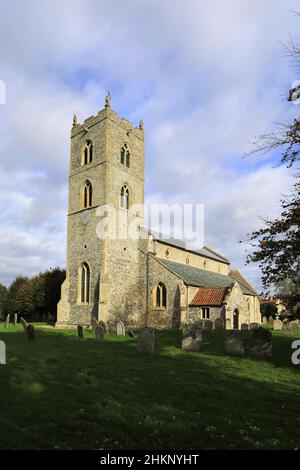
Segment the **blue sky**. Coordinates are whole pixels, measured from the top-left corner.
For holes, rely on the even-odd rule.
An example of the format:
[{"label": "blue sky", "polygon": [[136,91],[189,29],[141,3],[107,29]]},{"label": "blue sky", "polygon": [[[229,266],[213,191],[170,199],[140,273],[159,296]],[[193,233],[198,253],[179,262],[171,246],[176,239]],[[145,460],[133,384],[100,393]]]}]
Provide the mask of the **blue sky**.
[{"label": "blue sky", "polygon": [[246,243],[240,244],[247,233],[261,225],[260,216],[273,217],[278,214],[280,195],[287,192],[293,183],[291,171],[277,165],[275,156],[243,158],[243,154],[249,150],[254,137],[272,128],[272,122],[295,118],[298,109],[285,100],[291,83],[299,77],[283,53],[282,42],[287,42],[290,33],[296,38],[300,20],[291,12],[298,9],[299,3],[293,0],[209,0],[109,0],[54,0],[32,1],[2,0],[0,23],[0,79],[6,83],[7,103],[0,106],[0,282],[7,284],[19,273],[31,275],[52,266],[65,264],[65,252],[69,139],[72,117],[75,111],[80,121],[101,110],[107,89],[111,92],[113,109],[136,124],[143,118],[146,132],[146,202],[199,202],[205,204],[205,242],[231,259],[234,266],[240,269],[256,287],[260,289],[260,275],[256,266],[244,266]]}]

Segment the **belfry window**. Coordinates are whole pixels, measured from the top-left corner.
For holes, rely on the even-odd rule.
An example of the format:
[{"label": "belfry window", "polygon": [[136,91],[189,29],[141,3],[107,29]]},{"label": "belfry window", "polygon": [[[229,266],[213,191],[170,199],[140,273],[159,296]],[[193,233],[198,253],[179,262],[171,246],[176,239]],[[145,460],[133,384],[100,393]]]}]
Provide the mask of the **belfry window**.
[{"label": "belfry window", "polygon": [[121,149],[120,158],[120,162],[122,165],[126,165],[126,167],[130,168],[130,152],[128,147],[125,143]]},{"label": "belfry window", "polygon": [[93,193],[91,181],[86,181],[84,186],[83,193],[83,208],[88,208],[92,206]]},{"label": "belfry window", "polygon": [[83,303],[89,303],[90,297],[90,269],[88,264],[84,262],[81,266],[79,274],[79,280],[80,298],[80,302]]},{"label": "belfry window", "polygon": [[93,144],[91,140],[87,140],[83,149],[82,165],[86,165],[93,162]]},{"label": "belfry window", "polygon": [[166,308],[167,304],[167,291],[165,285],[161,282],[159,282],[156,288],[155,295],[155,307],[162,308]]},{"label": "belfry window", "polygon": [[127,210],[129,209],[129,190],[126,184],[122,186],[120,193],[120,207]]}]

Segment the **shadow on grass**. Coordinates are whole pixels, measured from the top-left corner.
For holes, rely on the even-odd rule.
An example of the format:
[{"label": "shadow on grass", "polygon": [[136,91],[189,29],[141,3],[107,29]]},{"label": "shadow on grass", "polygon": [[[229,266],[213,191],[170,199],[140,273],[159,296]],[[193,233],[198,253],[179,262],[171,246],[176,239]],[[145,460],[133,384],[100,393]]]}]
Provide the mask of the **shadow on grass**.
[{"label": "shadow on grass", "polygon": [[[1,412],[0,449],[21,449],[183,449],[187,450],[229,448],[235,449],[268,448],[294,448],[299,445],[297,431],[299,424],[294,416],[299,416],[299,382],[294,370],[287,367],[274,359],[275,363],[230,358],[222,354],[224,333],[206,334],[203,353],[187,353],[178,348],[180,344],[180,331],[158,332],[156,336],[156,354],[152,357],[139,356],[136,351],[136,339],[107,336],[102,344],[96,343],[91,332],[85,332],[85,340],[78,340],[75,330],[53,331],[37,329],[37,342],[28,343],[22,330],[0,330],[0,338],[7,342],[7,365],[1,367],[0,384]],[[276,338],[276,349],[278,344],[278,354],[285,345],[282,341],[291,338]]]}]

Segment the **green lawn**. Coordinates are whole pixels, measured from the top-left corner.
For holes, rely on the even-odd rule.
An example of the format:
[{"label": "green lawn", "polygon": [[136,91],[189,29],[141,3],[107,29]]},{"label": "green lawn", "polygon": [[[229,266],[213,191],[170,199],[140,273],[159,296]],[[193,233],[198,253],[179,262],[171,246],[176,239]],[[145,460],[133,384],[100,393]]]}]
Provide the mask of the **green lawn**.
[{"label": "green lawn", "polygon": [[[206,333],[203,353],[185,352],[178,348],[181,332],[160,332],[156,334],[156,353],[154,357],[143,357],[136,354],[136,339],[106,336],[103,344],[96,343],[91,332],[85,332],[85,340],[78,340],[76,330],[63,330],[37,329],[37,339],[33,344],[27,341],[21,326],[5,328],[1,324],[0,337],[7,345],[7,365],[0,365],[0,449],[171,449],[186,450],[209,449],[289,449],[300,448],[300,366],[292,366],[290,362],[292,337],[287,337],[281,333],[273,333],[274,345],[273,359],[266,361],[256,361],[248,357],[241,359],[226,357],[223,353],[224,332]],[[248,352],[251,332],[244,332]]]}]

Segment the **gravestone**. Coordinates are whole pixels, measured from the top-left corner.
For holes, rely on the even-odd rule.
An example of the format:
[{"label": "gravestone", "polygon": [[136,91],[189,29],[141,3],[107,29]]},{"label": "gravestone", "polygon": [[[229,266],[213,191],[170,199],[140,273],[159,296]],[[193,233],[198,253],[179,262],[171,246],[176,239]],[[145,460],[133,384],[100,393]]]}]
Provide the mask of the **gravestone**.
[{"label": "gravestone", "polygon": [[102,326],[103,329],[105,334],[107,334],[107,328],[104,322],[100,320],[98,324],[101,326]]},{"label": "gravestone", "polygon": [[138,338],[137,351],[139,354],[152,355],[154,354],[155,344],[155,333],[154,329],[146,327],[140,331]]},{"label": "gravestone", "polygon": [[20,321],[25,331],[27,329],[28,325],[24,318],[22,317],[21,316]]},{"label": "gravestone", "polygon": [[98,323],[98,322],[95,317],[92,317],[91,319],[91,323],[92,331],[94,331],[99,324]]},{"label": "gravestone", "polygon": [[229,318],[227,318],[226,321],[226,330],[228,330],[232,329],[231,319]]},{"label": "gravestone", "polygon": [[296,319],[295,321],[291,321],[290,323],[291,333],[294,334],[299,334],[300,336],[300,325],[298,321]]},{"label": "gravestone", "polygon": [[125,336],[125,327],[123,322],[121,321],[120,320],[117,324],[117,336]]},{"label": "gravestone", "polygon": [[34,325],[29,324],[27,327],[26,331],[27,335],[28,341],[34,341],[35,339],[35,330],[33,326]]},{"label": "gravestone", "polygon": [[128,335],[130,338],[134,338],[135,337],[134,332],[130,330],[128,333]]},{"label": "gravestone", "polygon": [[84,337],[84,332],[83,327],[82,325],[78,325],[77,328],[78,338],[83,339]]},{"label": "gravestone", "polygon": [[262,321],[263,324],[266,324],[268,321],[267,317],[265,316],[263,316]]},{"label": "gravestone", "polygon": [[268,324],[269,323],[273,325],[274,320],[272,316],[269,316],[268,320]]},{"label": "gravestone", "polygon": [[102,326],[98,325],[97,325],[95,329],[95,337],[97,342],[103,342],[104,336],[104,330]]},{"label": "gravestone", "polygon": [[241,326],[241,330],[249,330],[249,325],[246,323],[242,323]]},{"label": "gravestone", "polygon": [[5,321],[5,328],[7,328],[9,324],[10,320],[10,314],[8,314]]},{"label": "gravestone", "polygon": [[198,351],[201,349],[202,341],[202,333],[203,329],[201,324],[197,323],[193,323],[195,324],[186,325],[183,329],[182,334],[182,350]]},{"label": "gravestone", "polygon": [[17,314],[14,314],[14,326],[18,325],[17,324]]},{"label": "gravestone", "polygon": [[252,335],[252,343],[251,356],[258,358],[267,358],[272,356],[272,332],[264,328],[258,328],[253,330]]},{"label": "gravestone", "polygon": [[283,322],[283,330],[285,334],[285,335],[289,335],[292,334],[292,328],[291,323],[287,321],[288,322]]},{"label": "gravestone", "polygon": [[215,329],[224,329],[224,320],[221,318],[217,318],[215,321]]},{"label": "gravestone", "polygon": [[249,325],[249,329],[252,330],[259,328],[259,327],[258,323],[254,322],[251,322]]},{"label": "gravestone", "polygon": [[281,331],[282,329],[282,321],[278,319],[275,319],[273,323],[273,330],[276,331]]},{"label": "gravestone", "polygon": [[230,331],[226,331],[225,336],[225,353],[230,355],[237,356],[244,356],[245,353],[244,348],[243,342],[239,331],[232,330]]}]

